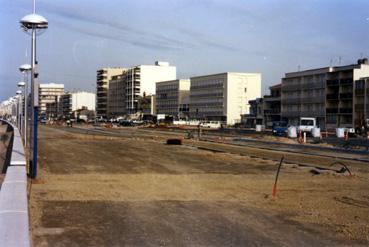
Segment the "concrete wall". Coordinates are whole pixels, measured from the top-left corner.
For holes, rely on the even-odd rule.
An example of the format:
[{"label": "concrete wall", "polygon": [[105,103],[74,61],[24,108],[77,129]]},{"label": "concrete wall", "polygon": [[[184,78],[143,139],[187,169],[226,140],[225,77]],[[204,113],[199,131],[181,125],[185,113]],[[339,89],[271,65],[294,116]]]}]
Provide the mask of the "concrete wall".
[{"label": "concrete wall", "polygon": [[13,130],[13,143],[12,147],[11,160],[6,172],[6,175],[4,181],[1,186],[0,195],[0,246],[12,247],[13,246],[26,247],[30,246],[29,223],[27,191],[27,183],[26,162],[24,150],[21,137],[18,129],[14,126],[12,126]]}]

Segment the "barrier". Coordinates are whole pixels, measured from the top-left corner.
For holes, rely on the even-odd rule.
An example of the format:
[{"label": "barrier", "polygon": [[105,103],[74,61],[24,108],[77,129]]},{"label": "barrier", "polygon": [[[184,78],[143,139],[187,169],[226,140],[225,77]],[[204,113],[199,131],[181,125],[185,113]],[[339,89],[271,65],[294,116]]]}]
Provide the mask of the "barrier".
[{"label": "barrier", "polygon": [[29,225],[28,205],[27,194],[27,182],[26,161],[24,149],[21,137],[18,128],[5,121],[1,120],[11,126],[13,130],[13,141],[11,155],[10,164],[6,164],[7,166],[5,178],[1,186],[0,193],[0,246],[13,246],[28,247],[30,246]]}]

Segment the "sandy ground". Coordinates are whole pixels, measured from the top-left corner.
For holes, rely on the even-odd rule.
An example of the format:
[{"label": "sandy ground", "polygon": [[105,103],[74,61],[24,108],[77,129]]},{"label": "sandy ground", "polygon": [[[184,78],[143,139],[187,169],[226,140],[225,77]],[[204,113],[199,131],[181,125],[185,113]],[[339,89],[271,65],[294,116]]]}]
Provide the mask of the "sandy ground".
[{"label": "sandy ground", "polygon": [[0,125],[0,187],[2,183],[5,176],[4,174],[1,174],[3,167],[5,163],[6,157],[7,147],[8,147],[11,135],[11,133],[10,132],[6,132],[6,125]]},{"label": "sandy ground", "polygon": [[[355,174],[351,177],[332,172],[325,172],[319,175],[311,174],[311,167],[302,167],[292,163],[282,167],[277,198],[271,197],[277,163],[269,159],[258,159],[254,149],[253,157],[228,152],[226,145],[208,146],[226,151],[221,153],[196,148],[196,142],[190,142],[186,145],[178,146],[165,145],[163,138],[133,137],[122,137],[116,138],[68,133],[59,128],[40,127],[40,166],[39,179],[32,183],[30,191],[30,206],[33,240],[36,246],[240,246],[367,246],[369,242],[369,176],[367,164],[354,163],[349,165]],[[308,162],[315,163],[311,156]],[[202,147],[208,144],[198,143]]]}]

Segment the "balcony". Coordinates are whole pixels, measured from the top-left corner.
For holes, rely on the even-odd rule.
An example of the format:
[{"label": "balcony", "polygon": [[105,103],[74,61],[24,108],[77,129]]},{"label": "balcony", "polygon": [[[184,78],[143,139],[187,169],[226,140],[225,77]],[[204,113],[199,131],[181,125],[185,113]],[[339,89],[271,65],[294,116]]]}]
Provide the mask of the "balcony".
[{"label": "balcony", "polygon": [[350,93],[340,93],[340,99],[343,100],[347,99],[348,100],[353,98],[353,93],[352,92]]},{"label": "balcony", "polygon": [[269,95],[265,95],[267,96],[264,96],[264,101],[272,102],[273,101],[281,101],[281,97],[280,96],[278,97],[273,96]]},{"label": "balcony", "polygon": [[338,108],[327,108],[326,111],[327,114],[337,114],[338,112]]},{"label": "balcony", "polygon": [[285,111],[281,111],[281,115],[284,117],[300,117],[300,111],[293,111],[283,110]]},{"label": "balcony", "polygon": [[325,99],[325,96],[313,96],[311,97],[305,97],[301,99],[301,103],[324,103]]},{"label": "balcony", "polygon": [[301,90],[301,85],[297,84],[299,85],[294,84],[290,85],[286,84],[288,85],[283,85],[282,87],[282,91],[297,91]]},{"label": "balcony", "polygon": [[324,117],[325,115],[325,114],[324,110],[315,110],[317,111],[311,110],[313,111],[301,111],[300,115],[302,116],[300,117]]},{"label": "balcony", "polygon": [[268,110],[264,110],[264,114],[273,115],[279,115],[281,114],[281,110],[279,109],[266,109]]},{"label": "balcony", "polygon": [[363,111],[364,109],[364,104],[363,103],[361,104],[355,104],[355,111]]},{"label": "balcony", "polygon": [[330,93],[332,94],[327,94],[326,97],[327,100],[338,100],[339,96],[339,94],[337,93]]},{"label": "balcony", "polygon": [[340,108],[339,110],[339,114],[352,114],[352,108]]},{"label": "balcony", "polygon": [[306,89],[316,89],[325,88],[325,82],[316,82],[314,83],[305,83],[301,85],[301,87],[303,90]]},{"label": "balcony", "polygon": [[363,89],[355,89],[355,95],[358,96],[364,96],[365,90]]},{"label": "balcony", "polygon": [[301,98],[285,98],[281,100],[282,104],[300,104],[301,102]]},{"label": "balcony", "polygon": [[341,79],[340,81],[340,85],[352,85],[353,83],[353,79],[351,78],[347,78],[349,79]]},{"label": "balcony", "polygon": [[335,79],[337,80],[327,80],[327,86],[331,87],[332,86],[339,86],[339,80]]}]

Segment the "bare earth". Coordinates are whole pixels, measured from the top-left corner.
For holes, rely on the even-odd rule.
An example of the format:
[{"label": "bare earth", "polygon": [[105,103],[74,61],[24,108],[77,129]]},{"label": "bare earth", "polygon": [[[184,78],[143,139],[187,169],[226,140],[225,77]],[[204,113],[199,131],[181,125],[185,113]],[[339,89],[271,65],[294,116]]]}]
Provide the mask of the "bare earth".
[{"label": "bare earth", "polygon": [[76,134],[59,127],[40,127],[40,159],[39,179],[31,185],[30,206],[33,240],[35,246],[219,246],[367,246],[369,242],[369,179],[368,164],[356,162],[349,164],[354,173],[352,177],[330,172],[314,175],[310,172],[311,168],[290,164],[283,166],[280,176],[278,195],[274,200],[270,195],[277,166],[276,161],[228,153],[226,145],[210,144],[227,152],[221,153],[198,149],[196,145],[204,147],[206,143],[188,142],[181,146],[165,145],[165,139],[159,135],[155,137],[113,137]]}]

